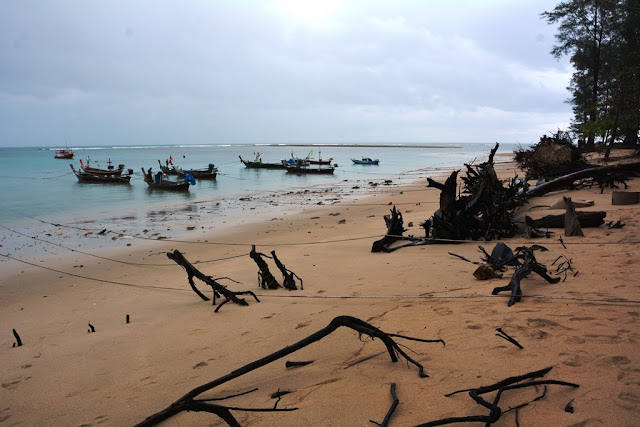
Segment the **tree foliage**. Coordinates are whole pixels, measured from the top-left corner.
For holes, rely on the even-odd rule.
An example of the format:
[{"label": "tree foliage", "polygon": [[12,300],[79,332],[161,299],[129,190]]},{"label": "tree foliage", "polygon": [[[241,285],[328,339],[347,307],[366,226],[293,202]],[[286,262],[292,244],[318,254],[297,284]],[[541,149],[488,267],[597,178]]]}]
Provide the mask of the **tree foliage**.
[{"label": "tree foliage", "polygon": [[575,70],[568,88],[571,94],[569,101],[572,105],[574,114],[572,130],[579,135],[586,148],[593,148],[598,141],[607,148],[607,155],[613,144],[620,141],[629,146],[637,146],[640,127],[640,0],[567,0],[559,3],[553,10],[542,13],[542,17],[550,24],[557,24],[556,43],[551,52],[557,58],[570,54],[570,60]]}]

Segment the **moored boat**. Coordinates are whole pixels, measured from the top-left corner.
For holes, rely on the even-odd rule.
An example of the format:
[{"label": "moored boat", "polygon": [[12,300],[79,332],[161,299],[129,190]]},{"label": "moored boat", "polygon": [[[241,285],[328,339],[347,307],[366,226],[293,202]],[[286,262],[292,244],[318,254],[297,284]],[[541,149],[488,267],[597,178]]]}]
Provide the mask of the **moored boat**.
[{"label": "moored boat", "polygon": [[171,158],[165,161],[166,165],[164,165],[158,160],[159,165],[163,173],[167,174],[168,175],[177,175],[178,173],[179,168],[175,168],[177,167],[172,163],[172,158],[170,157]]},{"label": "moored boat", "polygon": [[217,175],[218,169],[213,165],[215,164],[210,163],[207,168],[199,169],[176,169],[178,177],[185,178],[187,174],[192,174],[193,178],[211,180],[215,180]]},{"label": "moored boat", "polygon": [[162,171],[158,172],[155,176],[151,177],[148,173],[145,173],[144,168],[141,168],[143,173],[144,179],[150,189],[168,190],[175,191],[188,191],[190,185],[194,185],[195,181],[192,176],[187,175],[183,181],[176,181],[165,179]]},{"label": "moored boat", "polygon": [[362,157],[360,160],[351,158],[351,159],[354,164],[367,165],[378,165],[379,163],[379,159],[373,159],[366,157]]},{"label": "moored boat", "polygon": [[73,150],[65,148],[60,148],[55,150],[54,158],[59,159],[71,159],[73,158],[75,154]]},{"label": "moored boat", "polygon": [[249,161],[245,160],[239,155],[240,160],[247,168],[266,169],[286,169],[282,162],[278,163],[272,163],[262,162],[262,157],[261,159],[260,153],[255,153],[257,157],[253,161]]},{"label": "moored boat", "polygon": [[108,183],[129,184],[131,178],[131,174],[124,175],[120,174],[95,174],[87,172],[84,170],[76,170],[71,163],[70,166],[77,178],[79,182],[88,183]]},{"label": "moored boat", "polygon": [[304,162],[297,162],[290,164],[283,160],[283,164],[288,172],[286,173],[299,174],[333,174],[335,168],[331,166],[321,165],[314,165],[313,167],[310,165],[305,165]]},{"label": "moored boat", "polygon": [[[86,166],[81,158],[80,161],[81,168],[84,172],[95,175],[121,175],[124,170],[125,164],[119,164],[117,169],[114,168],[110,159],[107,161],[108,165],[107,169],[96,168],[90,166],[90,160],[88,157]],[[129,170],[129,175],[134,171]]]}]

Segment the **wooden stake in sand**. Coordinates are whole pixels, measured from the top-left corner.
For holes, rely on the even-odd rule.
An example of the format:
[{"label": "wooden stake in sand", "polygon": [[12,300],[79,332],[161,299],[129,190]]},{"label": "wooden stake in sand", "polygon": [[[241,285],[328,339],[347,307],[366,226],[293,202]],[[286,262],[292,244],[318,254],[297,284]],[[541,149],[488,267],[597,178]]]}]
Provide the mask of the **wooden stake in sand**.
[{"label": "wooden stake in sand", "polygon": [[17,342],[15,343],[13,343],[13,347],[17,347],[22,346],[22,342],[20,337],[15,329],[12,329],[13,334],[16,339]]}]

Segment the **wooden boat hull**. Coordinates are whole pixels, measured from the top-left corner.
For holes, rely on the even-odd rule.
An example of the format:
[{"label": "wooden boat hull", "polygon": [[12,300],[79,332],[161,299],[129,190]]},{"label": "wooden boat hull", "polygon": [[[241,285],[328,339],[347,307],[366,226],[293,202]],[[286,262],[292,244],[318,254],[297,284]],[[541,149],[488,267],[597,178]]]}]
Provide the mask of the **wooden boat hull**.
[{"label": "wooden boat hull", "polygon": [[145,173],[144,168],[141,167],[145,183],[147,184],[149,189],[156,190],[181,191],[188,191],[190,184],[189,182],[168,180],[163,178],[160,183],[156,182],[149,177],[147,173]]},{"label": "wooden boat hull", "polygon": [[56,150],[55,155],[54,153],[54,158],[59,159],[73,159],[73,158],[75,154],[73,151],[61,150]]},{"label": "wooden boat hull", "polygon": [[158,162],[161,170],[164,174],[171,175],[178,175],[178,170],[173,166],[169,167],[169,166],[162,165],[162,164],[159,159]]},{"label": "wooden boat hull", "polygon": [[325,175],[329,174],[333,174],[335,168],[331,167],[300,167],[287,165],[286,167],[287,173],[298,174],[302,175],[313,174],[321,174]]},{"label": "wooden boat hull", "polygon": [[81,170],[77,172],[71,163],[71,168],[76,176],[79,182],[85,183],[118,184],[130,184],[131,175],[97,175]]},{"label": "wooden boat hull", "polygon": [[285,169],[285,166],[281,163],[268,163],[252,161],[248,161],[244,160],[240,155],[239,157],[241,161],[247,168],[262,169]]},{"label": "wooden boat hull", "polygon": [[316,160],[309,159],[308,162],[312,165],[330,165],[333,159],[325,160],[322,159]]},{"label": "wooden boat hull", "polygon": [[85,166],[81,158],[80,160],[81,168],[84,172],[89,174],[96,175],[103,175],[108,176],[115,175],[120,176],[124,169],[124,165],[120,165],[119,169],[112,168],[114,169],[106,169],[94,168],[87,165]]},{"label": "wooden boat hull", "polygon": [[182,178],[186,177],[187,173],[191,174],[195,179],[208,180],[215,180],[217,175],[217,170],[210,171],[208,170],[179,170],[177,173],[178,177]]}]

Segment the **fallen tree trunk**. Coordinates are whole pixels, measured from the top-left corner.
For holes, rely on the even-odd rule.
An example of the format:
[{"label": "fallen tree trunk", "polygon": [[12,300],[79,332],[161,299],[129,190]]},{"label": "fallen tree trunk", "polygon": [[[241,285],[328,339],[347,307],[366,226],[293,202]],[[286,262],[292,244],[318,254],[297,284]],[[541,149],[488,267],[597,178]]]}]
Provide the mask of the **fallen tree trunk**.
[{"label": "fallen tree trunk", "polygon": [[582,179],[595,177],[601,174],[608,174],[620,172],[640,171],[640,162],[633,162],[635,163],[620,164],[588,168],[560,177],[540,185],[527,191],[526,194],[527,198],[535,197],[539,197],[554,191],[572,187],[575,181]]},{"label": "fallen tree trunk", "polygon": [[[584,228],[597,227],[605,223],[604,219],[606,216],[606,212],[602,211],[575,211],[580,225]],[[536,228],[565,228],[565,214],[560,214],[558,215],[548,215],[536,220],[533,220]]]},{"label": "fallen tree trunk", "polygon": [[193,278],[195,277],[204,282],[212,288],[213,292],[213,303],[215,306],[216,298],[219,297],[224,296],[225,300],[213,311],[216,312],[225,304],[230,301],[239,305],[248,306],[248,303],[242,298],[238,298],[238,295],[250,295],[254,297],[257,302],[260,302],[254,293],[250,291],[234,292],[229,290],[212,278],[203,274],[190,263],[178,250],[174,250],[174,252],[168,252],[167,256],[185,269],[188,275],[188,280],[191,287],[198,296],[205,301],[211,300],[196,288]]}]

